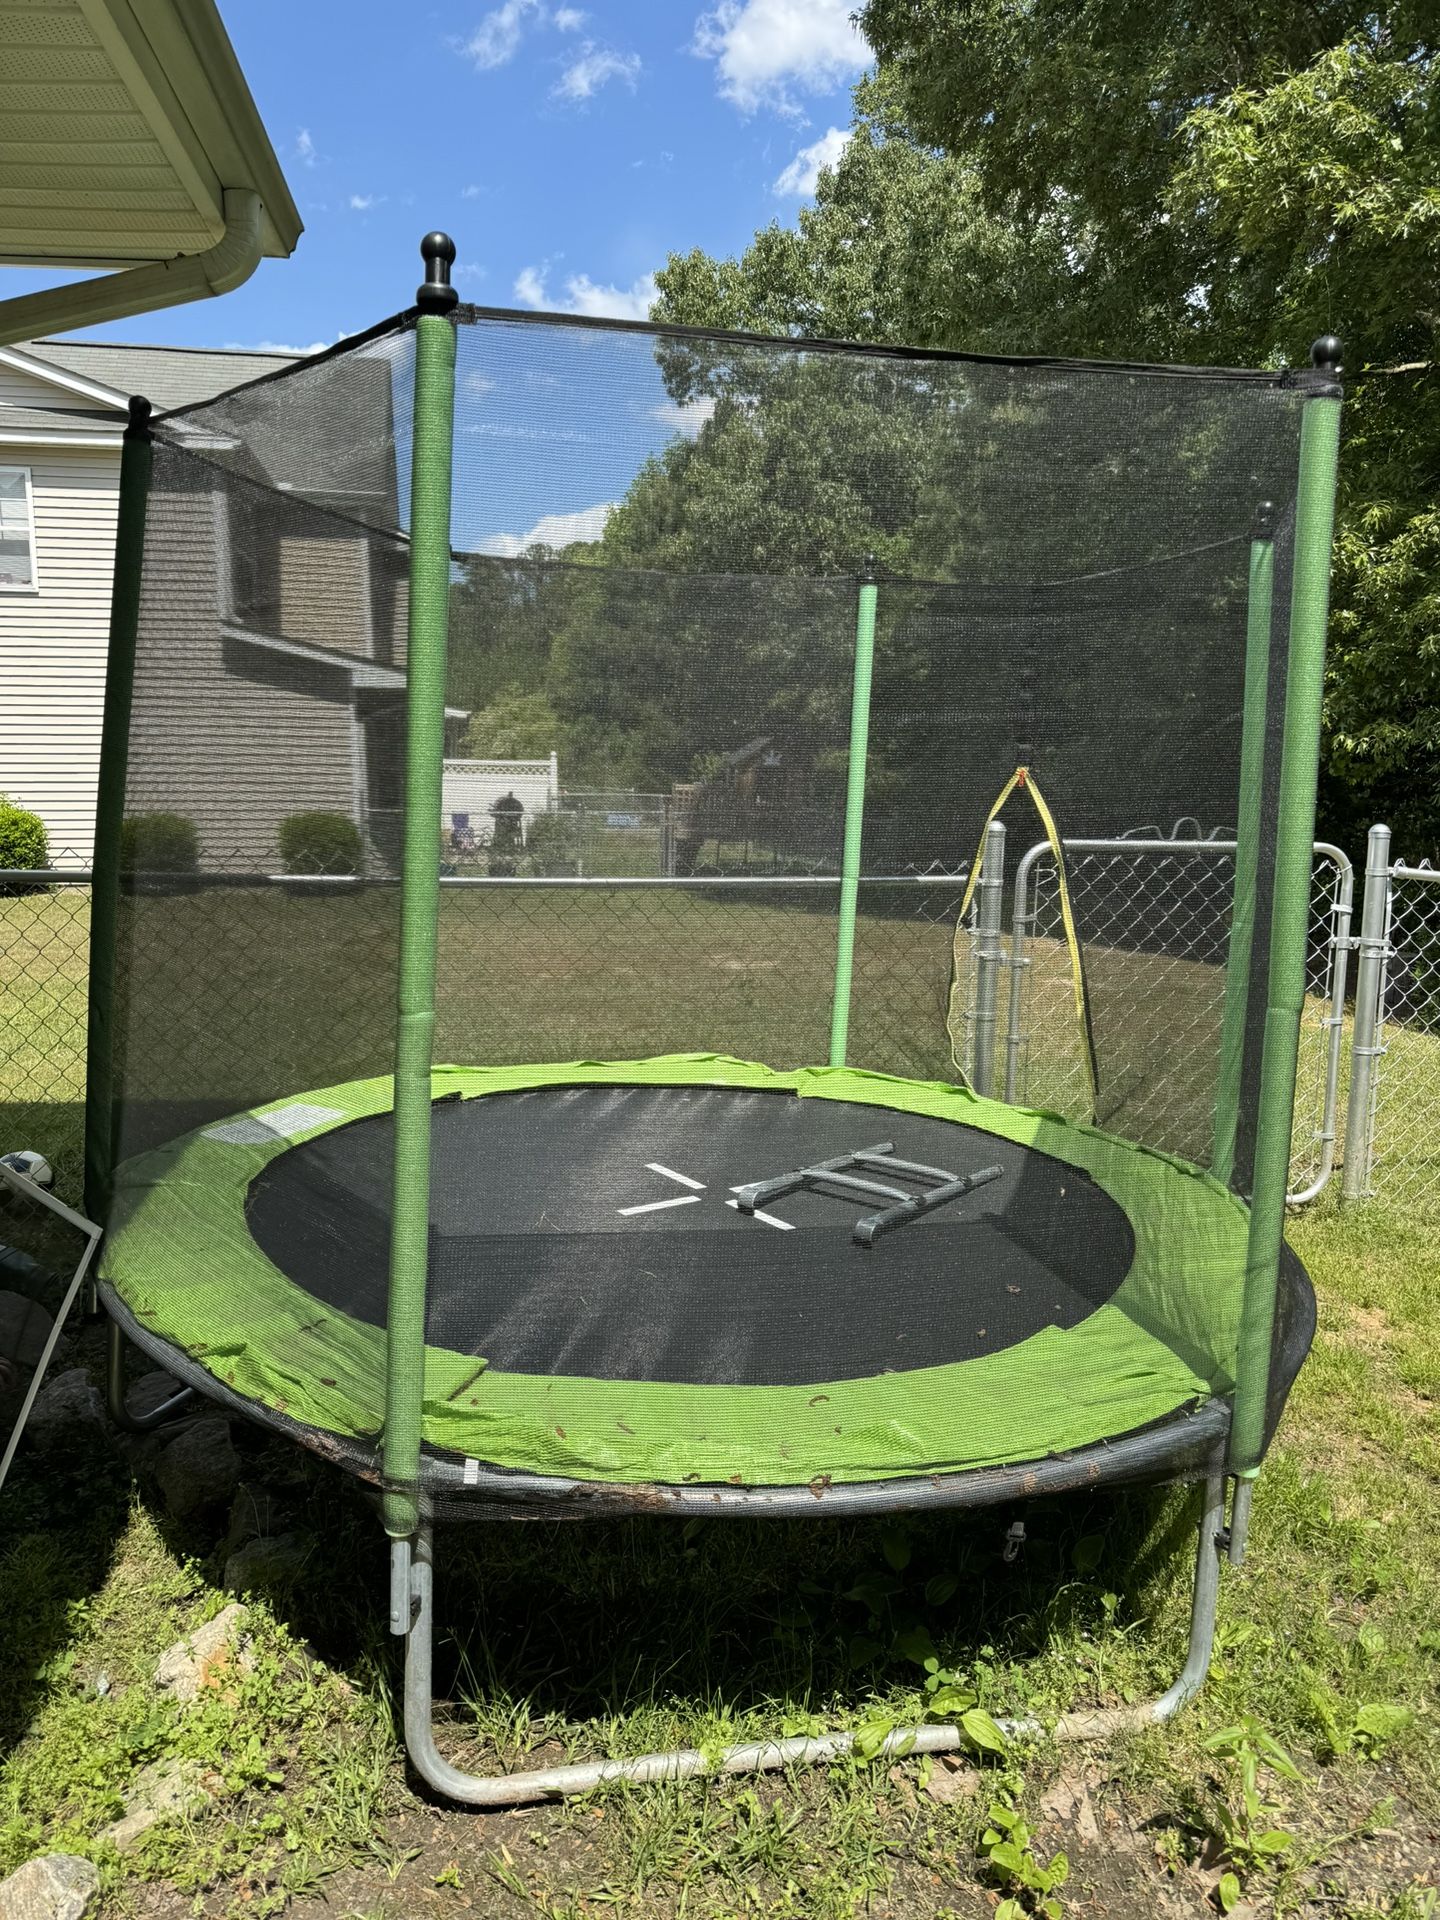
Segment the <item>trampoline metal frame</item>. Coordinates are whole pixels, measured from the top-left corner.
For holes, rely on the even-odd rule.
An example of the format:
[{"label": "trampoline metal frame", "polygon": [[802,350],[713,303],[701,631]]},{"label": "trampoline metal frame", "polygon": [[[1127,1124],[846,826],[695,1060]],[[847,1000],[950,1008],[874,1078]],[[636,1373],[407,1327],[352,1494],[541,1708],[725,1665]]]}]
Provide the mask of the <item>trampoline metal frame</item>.
[{"label": "trampoline metal frame", "polygon": [[[722,1774],[746,1774],[831,1762],[854,1750],[856,1735],[850,1731],[736,1744],[710,1754],[697,1749],[675,1749],[630,1758],[578,1763],[506,1774],[482,1775],[456,1767],[440,1753],[435,1736],[433,1679],[434,1605],[433,1531],[426,1521],[412,1539],[391,1541],[391,1630],[405,1641],[403,1705],[406,1746],[415,1768],[430,1788],[471,1807],[514,1806],[584,1792],[618,1781],[640,1784]],[[1213,1649],[1222,1559],[1243,1557],[1243,1539],[1225,1520],[1226,1475],[1215,1465],[1205,1479],[1198,1528],[1186,1657],[1178,1677],[1164,1693],[1140,1705],[1072,1712],[1050,1725],[1031,1717],[1002,1719],[997,1723],[1006,1735],[1037,1738],[1049,1733],[1061,1741],[1104,1738],[1127,1729],[1163,1723],[1198,1693],[1205,1679]],[[967,1750],[970,1744],[961,1726],[943,1722],[894,1729],[873,1758],[897,1760],[915,1754]],[[1238,1490],[1234,1520],[1242,1518]]]},{"label": "trampoline metal frame", "polygon": [[[1090,1737],[1166,1720],[1202,1686],[1213,1645],[1221,1557],[1242,1558],[1254,1472],[1264,1445],[1304,964],[1339,406],[1340,344],[1328,336],[1314,344],[1301,428],[1286,706],[1270,940],[1271,974],[1260,1085],[1243,1329],[1233,1407],[1214,1401],[1185,1419],[1105,1445],[1021,1466],[844,1487],[585,1486],[486,1468],[465,1486],[479,1505],[593,1512],[828,1513],[976,1506],[1115,1479],[1204,1477],[1186,1659],[1173,1685],[1144,1705],[1064,1715],[1051,1730],[1060,1738]],[[368,1474],[382,1493],[391,1545],[391,1630],[405,1640],[405,1738],[418,1773],[436,1790],[469,1806],[508,1805],[588,1790],[610,1780],[646,1781],[824,1763],[854,1750],[853,1732],[738,1744],[713,1757],[692,1749],[483,1778],[451,1765],[436,1747],[433,1702],[434,1538],[422,1480],[420,1382],[423,1378],[434,923],[439,894],[439,752],[443,731],[454,356],[451,240],[437,232],[421,243],[427,277],[416,298],[416,431],[413,447],[405,866],[401,879],[401,977],[395,1085],[397,1197],[392,1235],[383,1472]],[[150,448],[147,403],[132,402],[124,452],[100,778],[87,1087],[87,1211],[103,1218],[112,1171],[114,931]],[[843,1064],[863,796],[865,692],[876,588],[869,572],[861,582],[832,1032],[832,1064]],[[170,1365],[163,1343],[146,1334],[106,1288],[113,1323],[108,1380],[112,1411],[131,1430],[157,1427],[197,1388],[237,1412],[258,1412],[193,1363],[178,1359],[183,1390],[146,1415],[130,1415],[123,1399],[124,1336]],[[966,1746],[959,1726],[897,1728],[881,1747],[883,1757]],[[1017,1735],[1045,1732],[1038,1721],[1001,1722]],[[1230,1525],[1225,1520],[1227,1478],[1236,1485]],[[451,1467],[440,1463],[432,1477],[443,1493]]]}]

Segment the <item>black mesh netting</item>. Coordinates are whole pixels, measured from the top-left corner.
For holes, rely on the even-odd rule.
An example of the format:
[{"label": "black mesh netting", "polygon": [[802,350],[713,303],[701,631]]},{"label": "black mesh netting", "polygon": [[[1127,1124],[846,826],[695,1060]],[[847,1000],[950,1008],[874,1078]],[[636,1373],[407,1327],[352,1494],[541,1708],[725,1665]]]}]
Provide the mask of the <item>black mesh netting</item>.
[{"label": "black mesh netting", "polygon": [[[823,1061],[829,1034],[860,576],[874,572],[877,613],[849,1059],[921,1078],[954,1076],[956,1033],[947,1030],[957,911],[987,809],[1018,764],[1029,765],[1068,843],[1172,834],[1223,843],[1237,828],[1250,526],[1258,501],[1274,502],[1278,537],[1260,866],[1272,832],[1300,391],[1281,378],[909,357],[460,311],[437,1054],[472,1064],[716,1050],[787,1065]],[[403,320],[321,360],[161,423],[156,440],[130,758],[120,992],[120,1153],[268,1098],[389,1070],[397,952],[413,335]],[[1035,992],[1017,995],[1026,1086],[1056,1085],[1091,1046],[1101,1121],[1204,1161],[1214,1117],[1234,860],[1112,860],[1093,853],[1072,892],[1090,1003],[1084,1037],[1067,1002],[1059,924],[1030,928]],[[1011,800],[1002,925],[1009,932],[1019,857],[1045,835],[1021,796]],[[1251,1017],[1236,1182],[1244,1187],[1259,1037]]]}]

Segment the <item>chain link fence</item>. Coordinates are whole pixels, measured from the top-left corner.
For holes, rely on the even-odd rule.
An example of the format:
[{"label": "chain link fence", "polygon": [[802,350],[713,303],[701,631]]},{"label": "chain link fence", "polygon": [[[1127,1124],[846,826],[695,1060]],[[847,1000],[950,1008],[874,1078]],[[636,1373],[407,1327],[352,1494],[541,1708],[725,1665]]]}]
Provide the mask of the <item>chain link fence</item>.
[{"label": "chain link fence", "polygon": [[1440,870],[1395,863],[1385,876],[1385,913],[1368,1108],[1368,1156],[1357,1184],[1361,1191],[1432,1213],[1440,1213]]},{"label": "chain link fence", "polygon": [[[439,945],[439,1057],[456,1060],[619,1057],[707,1047],[787,1066],[826,1058],[838,885],[831,876],[749,873],[655,874],[663,824],[604,796],[594,851],[644,838],[643,875],[446,875]],[[131,1003],[137,1054],[159,1064],[145,1094],[182,1120],[187,1083],[226,1089],[234,1110],[297,1088],[381,1070],[390,1033],[398,891],[393,883],[230,875],[224,885],[166,889],[136,918]],[[1093,1106],[1052,854],[1042,842],[977,888],[951,994],[964,870],[870,876],[860,885],[849,1060],[857,1066],[943,1080],[960,1067],[997,1096],[1088,1120]],[[1291,1200],[1313,1199],[1344,1157],[1347,1192],[1440,1209],[1440,872],[1389,863],[1388,845],[1371,859],[1369,941],[1353,938],[1354,877],[1341,850],[1317,844],[1292,1160]],[[1106,1066],[1106,1118],[1126,1131],[1203,1160],[1212,1118],[1234,849],[1230,842],[1135,839],[1067,846],[1070,893],[1082,933],[1094,1035]],[[53,1161],[61,1193],[78,1196],[81,1180],[90,875],[78,867],[32,873],[0,873],[0,1151],[33,1146]],[[225,1007],[195,987],[198,949],[223,947],[231,986]],[[1351,1076],[1349,997],[1359,1006]]]},{"label": "chain link fence", "polygon": [[90,904],[89,875],[84,869],[54,868],[35,874],[0,873],[0,1126],[0,1152],[32,1147],[49,1157],[63,1191],[78,1195],[82,1160]]},{"label": "chain link fence", "polygon": [[[1030,847],[1017,862],[1008,911],[976,901],[958,1004],[964,1062],[978,1085],[1011,1101],[1089,1121],[1098,1110],[1105,1125],[1204,1163],[1213,1135],[1236,845],[1221,839],[1132,838],[1065,843],[1070,910],[1084,951],[1089,1033],[1077,1015],[1057,864],[1046,841]],[[1327,1184],[1336,1160],[1354,878],[1350,861],[1338,847],[1316,844],[1311,894],[1310,932],[1292,1148],[1291,1201],[1314,1199]],[[1002,1029],[990,1062],[984,1031],[991,1019]],[[1090,1048],[1104,1066],[1100,1087],[1092,1088]],[[1004,836],[991,828],[991,846],[1001,855]],[[1001,914],[1011,937],[1000,938]]]}]

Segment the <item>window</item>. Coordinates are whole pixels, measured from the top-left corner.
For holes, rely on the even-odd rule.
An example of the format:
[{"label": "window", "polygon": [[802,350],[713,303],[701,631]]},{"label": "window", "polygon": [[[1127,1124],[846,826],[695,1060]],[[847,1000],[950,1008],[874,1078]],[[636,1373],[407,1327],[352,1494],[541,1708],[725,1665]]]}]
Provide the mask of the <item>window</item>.
[{"label": "window", "polygon": [[0,466],[0,591],[33,589],[36,584],[30,475],[29,468]]}]

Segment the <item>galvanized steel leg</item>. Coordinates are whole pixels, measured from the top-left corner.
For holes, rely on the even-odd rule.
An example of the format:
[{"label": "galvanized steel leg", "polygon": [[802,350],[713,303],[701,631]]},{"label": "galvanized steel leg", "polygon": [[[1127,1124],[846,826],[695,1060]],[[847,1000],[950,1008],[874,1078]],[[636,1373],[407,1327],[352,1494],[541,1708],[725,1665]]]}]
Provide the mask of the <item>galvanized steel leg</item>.
[{"label": "galvanized steel leg", "polygon": [[[479,1807],[514,1805],[588,1791],[608,1781],[654,1782],[720,1773],[750,1773],[832,1761],[853,1750],[855,1735],[846,1731],[818,1737],[798,1736],[732,1746],[712,1755],[688,1748],[622,1760],[581,1763],[485,1777],[454,1767],[437,1749],[433,1721],[433,1555],[430,1529],[426,1526],[412,1540],[392,1542],[392,1597],[408,1582],[410,1618],[401,1621],[392,1604],[392,1629],[405,1634],[404,1718],[406,1746],[417,1772],[434,1790],[458,1802]],[[1052,1731],[1057,1739],[1094,1738],[1135,1726],[1165,1721],[1199,1691],[1207,1672],[1213,1644],[1224,1529],[1224,1478],[1216,1473],[1207,1483],[1200,1528],[1187,1659],[1179,1677],[1162,1697],[1140,1706],[1065,1715]],[[876,1758],[900,1758],[910,1754],[962,1750],[968,1743],[958,1725],[929,1725],[895,1730],[882,1745]],[[1041,1738],[1048,1731],[1039,1721],[1013,1720],[998,1723],[1009,1733]]]},{"label": "galvanized steel leg", "polygon": [[123,1431],[137,1435],[149,1432],[175,1417],[195,1396],[192,1387],[179,1387],[176,1393],[143,1415],[132,1414],[126,1403],[124,1358],[125,1338],[119,1323],[111,1319],[108,1332],[106,1388],[108,1412],[113,1423]]}]

